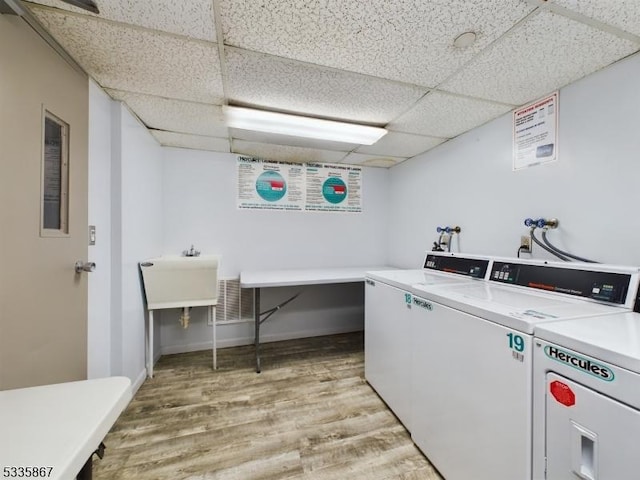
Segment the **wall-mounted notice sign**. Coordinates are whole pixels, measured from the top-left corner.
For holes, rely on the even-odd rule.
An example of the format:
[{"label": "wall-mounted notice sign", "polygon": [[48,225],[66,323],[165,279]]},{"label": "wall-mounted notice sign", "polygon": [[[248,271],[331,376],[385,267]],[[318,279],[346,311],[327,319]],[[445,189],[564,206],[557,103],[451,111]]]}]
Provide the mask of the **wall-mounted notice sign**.
[{"label": "wall-mounted notice sign", "polygon": [[358,166],[325,164],[307,164],[307,199],[305,209],[309,211],[324,211],[341,212],[362,213],[362,208],[361,192],[362,188],[362,168]]},{"label": "wall-mounted notice sign", "polygon": [[268,161],[253,157],[237,156],[238,176],[238,191],[237,204],[239,209],[339,212],[352,213],[360,213],[362,209],[361,193],[362,189],[362,168],[357,166],[325,164],[304,164]]},{"label": "wall-mounted notice sign", "polygon": [[517,170],[539,164],[551,162],[557,160],[558,120],[558,91],[548,96],[526,106],[514,111],[513,122],[513,169]]},{"label": "wall-mounted notice sign", "polygon": [[273,162],[251,157],[237,156],[238,174],[238,193],[237,204],[240,209],[284,210],[303,211],[305,202],[305,165],[283,162]]}]

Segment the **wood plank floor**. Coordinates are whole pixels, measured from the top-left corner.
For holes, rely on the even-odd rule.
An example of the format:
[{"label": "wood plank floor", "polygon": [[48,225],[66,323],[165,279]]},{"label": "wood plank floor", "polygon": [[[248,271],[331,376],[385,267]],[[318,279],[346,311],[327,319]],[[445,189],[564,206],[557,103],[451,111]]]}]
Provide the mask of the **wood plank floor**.
[{"label": "wood plank floor", "polygon": [[372,480],[400,479],[409,480],[435,480],[441,478],[413,444],[407,432],[364,380],[363,333],[356,333],[265,344],[262,348],[263,372],[257,375],[253,369],[253,347],[236,347],[218,350],[219,371],[211,371],[211,352],[198,352],[161,357],[153,379],[145,382],[105,440],[107,447],[104,459],[94,461],[94,479],[179,480],[327,479]]}]

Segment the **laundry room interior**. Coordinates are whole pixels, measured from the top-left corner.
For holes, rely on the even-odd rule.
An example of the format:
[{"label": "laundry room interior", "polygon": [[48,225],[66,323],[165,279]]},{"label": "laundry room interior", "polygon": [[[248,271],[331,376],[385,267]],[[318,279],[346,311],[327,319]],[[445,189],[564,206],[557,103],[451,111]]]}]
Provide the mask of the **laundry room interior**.
[{"label": "laundry room interior", "polygon": [[[436,446],[411,439],[417,406],[405,404],[412,417],[408,424],[367,375],[369,282],[388,284],[412,298],[402,308],[454,309],[464,296],[440,292],[446,285],[424,287],[423,274],[452,275],[441,263],[450,258],[486,262],[472,283],[504,283],[496,272],[535,272],[529,284],[499,285],[496,291],[529,293],[560,322],[542,322],[541,340],[604,364],[633,390],[640,364],[640,303],[638,295],[640,225],[632,211],[640,202],[640,120],[640,4],[618,0],[540,0],[472,2],[321,2],[213,0],[133,2],[129,0],[87,1],[101,10],[89,13],[85,0],[0,0],[0,121],[2,213],[0,343],[0,419],[9,422],[10,392],[118,377],[127,382],[116,413],[98,431],[108,447],[93,464],[96,478],[382,478],[469,480]],[[343,471],[318,456],[306,463],[303,457],[321,441],[309,432],[295,458],[267,447],[270,427],[285,414],[273,415],[267,431],[250,435],[242,445],[256,446],[255,459],[222,434],[236,453],[217,443],[200,463],[174,437],[135,437],[153,426],[144,420],[155,408],[182,416],[193,397],[210,398],[208,416],[225,418],[225,408],[265,413],[267,407],[251,403],[279,367],[305,375],[304,367],[288,367],[283,352],[290,348],[314,369],[324,362],[322,348],[336,349],[330,338],[355,350],[346,362],[357,374],[357,390],[384,409],[384,420],[415,456],[384,471],[385,449],[341,443]],[[520,334],[500,332],[500,338],[512,342],[510,354],[528,368],[522,479],[475,461],[478,480],[631,479],[630,470],[609,478],[608,437],[581,427],[582,465],[556,464],[547,477],[544,459],[549,455],[536,426],[546,400],[534,398],[557,359],[530,357],[519,359],[520,338],[528,353],[535,349],[536,329],[502,324]],[[357,173],[357,210],[285,208],[264,197],[250,207],[241,200],[243,160],[256,169],[280,171],[292,187],[291,169],[324,168]],[[151,308],[145,266],[167,257],[190,258],[190,251],[203,259],[215,257],[215,293],[212,301]],[[42,223],[44,117],[50,113],[69,129],[68,201],[82,200],[85,214],[69,205],[67,214],[80,220],[53,236]],[[252,131],[229,125],[231,106],[386,129],[386,135],[372,145]],[[519,166],[516,114],[552,96],[556,123],[549,128],[553,154]],[[74,478],[98,446],[83,442],[84,454],[66,471],[63,460],[19,451],[15,438],[0,434],[0,469],[5,477],[21,477],[11,468],[52,466],[53,478]],[[580,316],[619,319],[628,350],[617,352],[589,328],[607,330],[606,321],[579,329]],[[363,268],[368,274],[353,278],[262,282],[262,275]],[[544,229],[525,225],[525,220],[556,220],[557,226],[543,230],[555,249],[594,262],[562,261],[544,244],[521,248]],[[70,299],[40,297],[57,284],[82,285],[80,315],[66,312]],[[173,396],[155,406],[150,403],[171,376],[194,378],[184,386],[185,397]],[[601,390],[596,380],[575,381],[637,410],[636,398]],[[560,273],[558,287],[531,288],[540,271]],[[315,338],[322,345],[314,358],[291,342]],[[594,279],[583,294],[568,294],[573,276]],[[384,271],[419,271],[409,287]],[[346,441],[347,433],[318,429],[322,441]],[[156,440],[162,451],[147,464],[139,458]],[[179,445],[180,470],[165,462],[173,445]],[[82,240],[81,255],[62,246],[71,235]],[[408,382],[416,382],[415,364],[396,378]],[[52,247],[66,252],[46,266],[37,254],[52,259]],[[634,419],[627,436],[640,440],[640,424]],[[399,344],[420,350],[407,332]],[[474,34],[470,44],[453,44],[466,32]],[[249,393],[230,394],[241,384],[255,386]],[[192,384],[209,377],[207,386],[196,394]],[[326,370],[322,381],[336,381],[340,374]],[[600,293],[613,284],[616,298]],[[82,175],[86,187],[73,191]],[[335,416],[356,417],[337,408]],[[200,370],[185,371],[193,360]],[[176,438],[188,437],[176,426]],[[328,395],[324,409],[335,404]]]}]

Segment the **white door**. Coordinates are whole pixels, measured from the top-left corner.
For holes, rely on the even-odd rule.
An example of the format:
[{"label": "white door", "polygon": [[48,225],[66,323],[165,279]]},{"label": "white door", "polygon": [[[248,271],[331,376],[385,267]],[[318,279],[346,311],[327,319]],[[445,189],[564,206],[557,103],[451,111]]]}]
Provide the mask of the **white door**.
[{"label": "white door", "polygon": [[410,401],[411,379],[411,330],[410,326],[411,294],[378,281],[367,279],[365,286],[365,378],[409,431],[411,429],[411,405]]},{"label": "white door", "polygon": [[0,389],[6,389],[75,380],[86,378],[87,359],[87,274],[75,274],[74,263],[87,260],[87,180],[88,78],[73,69],[61,58],[18,16],[0,14],[0,219],[1,223],[0,268]]},{"label": "white door", "polygon": [[548,373],[546,385],[546,438],[547,480],[637,480],[640,476],[640,458],[638,447],[640,440],[640,412],[557,374]]}]

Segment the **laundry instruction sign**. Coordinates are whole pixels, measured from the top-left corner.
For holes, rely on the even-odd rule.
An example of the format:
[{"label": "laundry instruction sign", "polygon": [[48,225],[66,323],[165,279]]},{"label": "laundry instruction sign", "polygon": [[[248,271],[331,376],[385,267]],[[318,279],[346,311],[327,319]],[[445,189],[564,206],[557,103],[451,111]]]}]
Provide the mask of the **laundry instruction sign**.
[{"label": "laundry instruction sign", "polygon": [[305,164],[269,161],[254,157],[237,156],[238,184],[237,204],[239,209],[339,212],[344,213],[360,213],[362,209],[362,167],[347,165],[319,164]]},{"label": "laundry instruction sign", "polygon": [[362,209],[361,195],[362,181],[362,171],[361,167],[346,165],[316,164],[307,164],[306,170],[307,174],[307,199],[305,209],[311,211],[351,212],[360,213]]},{"label": "laundry instruction sign", "polygon": [[551,162],[557,160],[558,120],[558,91],[535,102],[514,111],[513,116],[513,171],[539,164]]},{"label": "laundry instruction sign", "polygon": [[303,165],[284,162],[269,162],[257,158],[242,156],[238,156],[237,160],[238,176],[238,208],[243,209],[281,210],[300,211],[304,210],[305,194],[305,173]]}]

